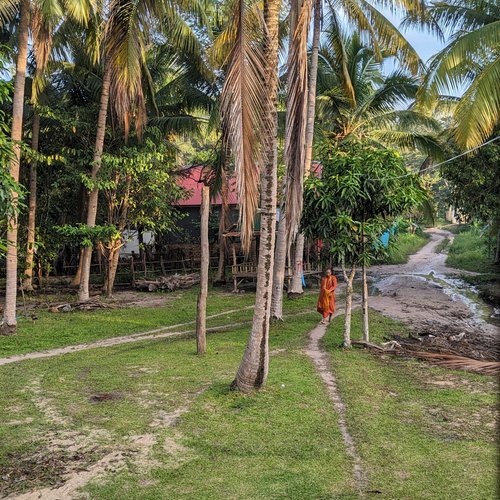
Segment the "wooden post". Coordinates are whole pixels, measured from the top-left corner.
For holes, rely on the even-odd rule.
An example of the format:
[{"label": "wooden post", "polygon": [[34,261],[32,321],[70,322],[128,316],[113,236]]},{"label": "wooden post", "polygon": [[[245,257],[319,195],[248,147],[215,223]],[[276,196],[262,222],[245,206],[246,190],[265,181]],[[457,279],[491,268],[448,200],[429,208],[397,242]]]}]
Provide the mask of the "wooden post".
[{"label": "wooden post", "polygon": [[132,254],[130,258],[130,269],[132,277],[132,286],[135,286],[135,272],[134,259],[134,255]]},{"label": "wooden post", "polygon": [[232,246],[233,266],[232,265],[233,285],[233,293],[236,293],[238,290],[237,279],[236,275],[237,269],[237,262],[235,245],[233,242]]},{"label": "wooden post", "polygon": [[210,258],[209,249],[208,231],[210,191],[209,186],[204,184],[202,190],[202,201],[200,213],[201,217],[201,252],[200,275],[200,290],[198,298],[197,309],[196,333],[197,339],[197,354],[204,354],[206,351],[206,306],[208,290],[209,258]]}]

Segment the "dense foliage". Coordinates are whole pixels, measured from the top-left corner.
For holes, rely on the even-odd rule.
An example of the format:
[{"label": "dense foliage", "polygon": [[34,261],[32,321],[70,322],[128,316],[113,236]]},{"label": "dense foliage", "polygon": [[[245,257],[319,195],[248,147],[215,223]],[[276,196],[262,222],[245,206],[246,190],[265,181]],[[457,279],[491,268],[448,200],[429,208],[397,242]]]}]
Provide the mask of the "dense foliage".
[{"label": "dense foliage", "polygon": [[421,186],[418,176],[407,170],[401,156],[392,150],[379,148],[356,142],[345,143],[338,147],[335,143],[325,142],[319,149],[322,166],[321,177],[311,176],[306,183],[302,226],[306,236],[327,241],[336,261],[342,264],[357,265],[374,257],[379,249],[377,241],[381,235],[392,223],[395,217],[405,213],[425,199],[426,194]]}]

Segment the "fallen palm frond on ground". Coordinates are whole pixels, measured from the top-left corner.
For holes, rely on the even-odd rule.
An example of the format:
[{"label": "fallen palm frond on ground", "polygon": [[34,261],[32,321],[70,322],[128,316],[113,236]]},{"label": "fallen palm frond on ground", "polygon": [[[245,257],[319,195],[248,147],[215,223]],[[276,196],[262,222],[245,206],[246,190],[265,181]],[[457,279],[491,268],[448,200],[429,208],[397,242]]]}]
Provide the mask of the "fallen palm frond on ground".
[{"label": "fallen palm frond on ground", "polygon": [[139,290],[152,292],[163,291],[174,291],[178,289],[186,289],[198,284],[200,281],[199,273],[192,273],[190,274],[176,274],[169,276],[162,276],[153,280],[149,279],[137,280],[134,287]]},{"label": "fallen palm frond on ground", "polygon": [[101,309],[112,309],[116,307],[112,304],[106,303],[100,301],[99,297],[95,297],[87,301],[74,303],[65,303],[53,305],[49,306],[48,311],[54,313],[61,313],[68,312],[76,310],[85,311],[89,311]]},{"label": "fallen palm frond on ground", "polygon": [[426,352],[420,352],[411,352],[411,354],[421,359],[427,360],[444,367],[455,370],[465,370],[490,375],[495,375],[500,374],[500,362],[496,361],[490,361],[478,360],[457,355]]},{"label": "fallen palm frond on ground", "polygon": [[394,340],[380,345],[362,341],[353,341],[352,344],[364,347],[376,353],[383,354],[397,354],[407,356],[411,356],[428,361],[446,368],[456,370],[464,370],[472,372],[490,375],[495,375],[500,374],[500,362],[491,360],[480,360],[455,354],[436,352],[417,351],[412,348],[409,348],[404,339],[398,338],[399,342]]}]

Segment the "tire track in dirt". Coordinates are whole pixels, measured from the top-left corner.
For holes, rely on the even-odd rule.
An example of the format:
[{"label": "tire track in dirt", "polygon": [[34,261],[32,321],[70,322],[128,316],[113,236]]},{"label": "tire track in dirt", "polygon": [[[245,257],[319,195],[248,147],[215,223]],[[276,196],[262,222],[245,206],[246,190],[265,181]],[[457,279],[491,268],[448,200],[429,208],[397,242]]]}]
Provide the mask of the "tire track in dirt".
[{"label": "tire track in dirt", "polygon": [[[52,357],[93,348],[106,347],[147,339],[165,338],[170,336],[187,334],[192,332],[192,330],[169,332],[171,330],[196,323],[196,319],[186,322],[128,335],[110,338],[88,343],[67,346],[41,351],[15,355],[4,358],[0,358],[0,366],[25,360]],[[234,309],[207,316],[207,320],[253,308],[253,306],[247,306],[240,309]]]}]

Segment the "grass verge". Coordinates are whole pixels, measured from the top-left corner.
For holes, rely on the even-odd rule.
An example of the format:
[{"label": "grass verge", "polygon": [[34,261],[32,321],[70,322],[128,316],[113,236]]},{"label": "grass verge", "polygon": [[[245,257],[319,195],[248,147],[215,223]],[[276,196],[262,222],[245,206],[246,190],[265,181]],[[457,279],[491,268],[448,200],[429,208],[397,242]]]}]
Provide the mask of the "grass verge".
[{"label": "grass verge", "polygon": [[[361,349],[342,350],[337,347],[342,341],[342,317],[338,317],[329,329],[324,343],[332,358],[332,368],[336,374],[341,395],[346,406],[347,422],[370,480],[370,489],[381,492],[380,498],[415,499],[496,499],[497,473],[497,454],[495,436],[495,421],[497,394],[495,381],[489,377],[445,370],[413,360],[405,360],[387,356],[377,356]],[[371,336],[373,341],[380,342],[389,332],[405,330],[400,324],[371,311]],[[361,338],[361,312],[353,311],[353,337]]]},{"label": "grass verge", "polygon": [[[86,343],[108,338],[131,334],[193,321],[196,317],[196,304],[198,289],[180,291],[166,297],[166,305],[162,307],[136,307],[87,311],[75,311],[57,314],[41,311],[37,313],[38,320],[33,321],[22,317],[18,322],[17,335],[9,337],[0,336],[0,357]],[[235,294],[211,290],[207,302],[207,316],[227,311],[236,311],[207,320],[207,326],[211,327],[251,320],[253,311],[249,306],[253,306],[255,299],[254,294]],[[284,301],[285,315],[304,309],[315,310],[314,302],[317,298],[313,293],[298,301]],[[181,330],[194,329],[194,324],[179,328]]]},{"label": "grass verge", "polygon": [[[492,257],[488,257],[488,239],[486,235],[482,235],[477,229],[470,228],[466,231],[462,231],[455,235],[452,245],[449,249],[446,264],[457,269],[461,269],[475,272],[484,273],[495,272],[495,268]],[[492,248],[494,252],[494,246]]]},{"label": "grass verge", "polygon": [[[246,396],[228,391],[246,344],[248,327],[208,336],[208,355],[195,356],[195,339],[169,339],[97,349],[45,360],[33,360],[0,368],[0,475],[3,479],[0,495],[60,484],[65,473],[92,470],[97,462],[121,450],[100,478],[91,478],[81,493],[99,499],[134,498],[148,499],[177,498],[211,499],[222,498],[356,498],[350,461],[345,454],[335,415],[325,389],[303,349],[306,333],[318,322],[317,313],[311,312],[287,322],[272,325],[270,340],[270,374],[266,388],[258,393]],[[103,400],[104,393],[114,396]]]},{"label": "grass verge", "polygon": [[387,257],[379,262],[381,264],[403,264],[408,262],[409,256],[415,253],[427,243],[429,238],[426,234],[423,235],[406,233],[398,234],[396,240],[389,248]]}]

